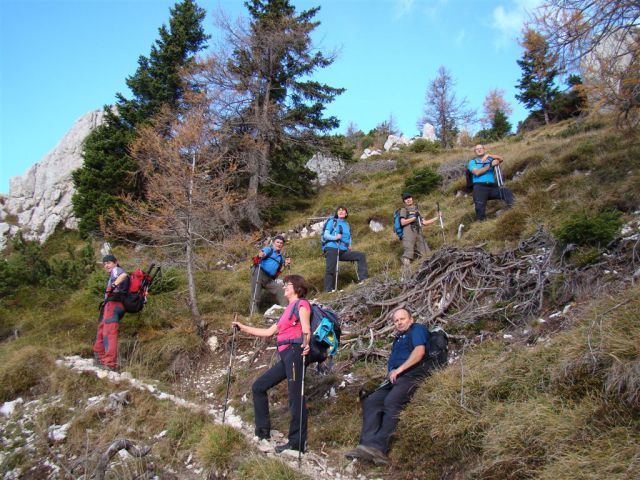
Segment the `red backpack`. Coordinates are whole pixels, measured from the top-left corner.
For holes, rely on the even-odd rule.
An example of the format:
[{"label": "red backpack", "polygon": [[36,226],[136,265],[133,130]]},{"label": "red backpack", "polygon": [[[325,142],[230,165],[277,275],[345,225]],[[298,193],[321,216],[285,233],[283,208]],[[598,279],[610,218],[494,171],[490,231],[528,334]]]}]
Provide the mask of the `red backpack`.
[{"label": "red backpack", "polygon": [[146,274],[142,269],[137,269],[129,275],[129,288],[128,293],[124,295],[123,303],[126,313],[137,313],[141,311],[146,303],[149,289],[158,273],[160,272],[160,267],[152,264]]}]

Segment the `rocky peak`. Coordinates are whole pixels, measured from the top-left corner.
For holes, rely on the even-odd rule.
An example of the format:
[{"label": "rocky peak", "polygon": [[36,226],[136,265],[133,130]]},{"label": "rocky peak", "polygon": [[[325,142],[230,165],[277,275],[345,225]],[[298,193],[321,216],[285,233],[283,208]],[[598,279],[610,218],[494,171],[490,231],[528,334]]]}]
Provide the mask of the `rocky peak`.
[{"label": "rocky peak", "polygon": [[77,228],[77,221],[73,216],[71,200],[73,193],[72,171],[82,166],[83,162],[82,154],[84,140],[91,131],[103,122],[104,114],[102,109],[89,112],[78,119],[57,145],[37,163],[28,169],[26,173],[11,179],[9,195],[0,204],[0,250],[5,248],[8,238],[21,231],[26,239],[42,242],[48,238],[60,224],[67,228]]}]

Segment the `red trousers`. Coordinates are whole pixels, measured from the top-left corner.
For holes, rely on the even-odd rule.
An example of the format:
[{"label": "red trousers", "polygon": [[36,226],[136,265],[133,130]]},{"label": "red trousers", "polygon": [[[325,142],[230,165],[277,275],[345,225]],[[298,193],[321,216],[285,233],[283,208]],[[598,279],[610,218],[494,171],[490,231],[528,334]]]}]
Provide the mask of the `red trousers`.
[{"label": "red trousers", "polygon": [[107,301],[103,306],[100,315],[100,323],[98,327],[96,340],[93,346],[93,350],[98,356],[101,363],[106,366],[115,369],[117,366],[117,346],[119,323],[125,313],[124,307],[121,302]]}]

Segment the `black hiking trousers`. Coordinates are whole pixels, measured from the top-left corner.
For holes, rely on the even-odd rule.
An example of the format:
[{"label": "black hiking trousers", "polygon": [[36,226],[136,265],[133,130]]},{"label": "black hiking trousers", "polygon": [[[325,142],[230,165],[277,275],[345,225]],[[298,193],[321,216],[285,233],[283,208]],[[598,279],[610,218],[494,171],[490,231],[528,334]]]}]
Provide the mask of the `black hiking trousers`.
[{"label": "black hiking trousers", "polygon": [[271,427],[268,398],[268,390],[286,379],[288,383],[288,404],[291,417],[289,428],[288,438],[290,445],[299,448],[301,440],[304,449],[307,436],[307,416],[306,401],[302,411],[302,432],[300,432],[300,413],[301,407],[302,367],[303,358],[301,344],[291,344],[286,349],[279,353],[279,361],[256,380],[252,386],[255,420],[256,435],[263,438],[269,438]]},{"label": "black hiking trousers", "polygon": [[512,191],[504,187],[500,188],[494,184],[483,184],[475,183],[473,186],[473,194],[472,194],[475,207],[476,219],[480,221],[486,219],[486,206],[488,200],[503,200],[508,207],[512,207],[514,203],[514,197]]},{"label": "black hiking trousers", "polygon": [[334,290],[336,286],[336,272],[338,252],[339,252],[339,262],[357,262],[357,270],[358,280],[362,281],[368,278],[368,268],[366,260],[366,256],[363,252],[342,250],[335,248],[327,248],[325,252],[326,263],[326,267],[324,279],[324,292],[330,292]]},{"label": "black hiking trousers", "polygon": [[389,450],[389,444],[391,436],[395,431],[398,423],[398,415],[410,400],[418,384],[425,377],[405,374],[397,378],[395,385],[390,383],[375,391],[364,400],[363,407],[363,421],[359,444],[375,448],[387,454]]}]

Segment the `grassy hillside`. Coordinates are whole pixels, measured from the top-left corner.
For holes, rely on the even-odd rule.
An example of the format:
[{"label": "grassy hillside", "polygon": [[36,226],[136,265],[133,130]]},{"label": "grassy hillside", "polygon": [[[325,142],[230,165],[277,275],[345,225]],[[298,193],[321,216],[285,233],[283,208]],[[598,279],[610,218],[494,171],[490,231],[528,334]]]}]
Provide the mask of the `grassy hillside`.
[{"label": "grassy hillside", "polygon": [[[552,327],[533,318],[517,329],[501,318],[453,331],[470,339],[464,352],[456,345],[457,362],[426,380],[402,418],[389,469],[356,466],[356,473],[387,478],[541,478],[635,478],[640,475],[638,411],[640,407],[638,287],[631,285],[629,273],[639,261],[637,250],[626,249],[626,268],[614,274],[598,270],[610,232],[618,233],[622,224],[637,221],[640,207],[640,141],[610,129],[605,119],[556,124],[487,148],[505,157],[503,176],[518,200],[514,208],[506,211],[498,202],[489,203],[487,222],[475,222],[471,196],[462,194],[464,177],[447,182],[426,196],[415,196],[426,219],[433,215],[438,201],[444,214],[446,243],[463,248],[480,244],[493,253],[512,247],[542,226],[561,238],[580,242],[562,257],[578,276],[584,270],[596,280],[575,285],[596,285],[596,289],[576,289],[570,296],[554,297],[554,283],[550,282],[540,316],[545,318],[570,300],[574,308]],[[64,448],[77,456],[87,447],[99,449],[119,435],[143,439],[168,431],[154,449],[155,462],[180,472],[186,456],[195,453],[201,466],[219,465],[235,471],[233,478],[294,478],[295,474],[276,463],[259,475],[255,454],[236,455],[231,459],[219,453],[240,444],[230,431],[207,426],[207,419],[137,393],[125,415],[114,417],[99,413],[79,415],[76,409],[89,397],[117,390],[88,377],[80,377],[54,365],[54,358],[70,354],[89,356],[97,322],[97,308],[105,275],[97,268],[73,289],[58,280],[63,269],[39,286],[23,285],[1,300],[0,318],[0,401],[23,397],[57,401],[43,410],[35,423],[46,430],[46,424],[70,422],[77,435]],[[155,261],[164,265],[164,275],[143,314],[126,317],[120,329],[121,365],[135,377],[155,379],[159,387],[195,399],[203,396],[186,381],[205,366],[226,368],[229,326],[234,314],[245,315],[249,304],[249,258],[258,249],[254,239],[233,238],[224,250],[202,250],[198,282],[200,307],[211,335],[216,335],[223,346],[212,354],[204,347],[189,316],[182,268],[160,252],[116,246],[115,253],[128,270]],[[420,169],[445,167],[470,158],[472,150],[460,148],[442,153],[413,153],[408,149],[383,156],[396,162],[395,170],[345,176],[338,184],[321,190],[307,210],[291,212],[273,232],[288,232],[332,212],[339,203],[348,206],[355,249],[367,252],[370,274],[379,278],[399,276],[401,246],[391,228],[391,213],[400,206],[405,180]],[[332,452],[337,469],[348,466],[341,454],[357,442],[360,422],[356,392],[368,379],[374,383],[383,370],[381,363],[358,361],[349,368],[360,383],[337,389],[336,398],[324,394],[341,383],[343,373],[324,377],[309,376],[311,450]],[[303,274],[316,289],[311,295],[332,303],[343,294],[320,294],[324,269],[318,238],[294,238],[284,248],[293,259],[292,272]],[[59,232],[42,247],[42,258],[63,260],[79,256],[85,244],[74,234]],[[259,371],[239,366],[235,372],[231,400],[247,421],[252,417],[250,403],[242,400]],[[33,462],[15,447],[2,443],[2,472]],[[269,363],[271,355],[264,344],[240,339],[240,353],[257,352],[255,366]],[[278,387],[273,396],[277,429],[286,430],[286,390]],[[353,266],[341,268],[340,285],[348,295],[356,278]],[[432,250],[444,245],[440,229],[429,227],[426,234]],[[370,218],[383,219],[385,230],[374,234],[367,226]],[[213,392],[218,403],[223,399],[225,383],[221,378]],[[367,312],[357,319],[364,326],[372,319]],[[105,434],[82,437],[86,428]],[[489,341],[472,341],[475,334],[486,335]],[[464,225],[462,239],[456,238],[459,223]],[[46,434],[39,448],[47,452]],[[251,320],[259,325],[264,321],[257,315]],[[346,350],[338,360],[347,360]]]}]

